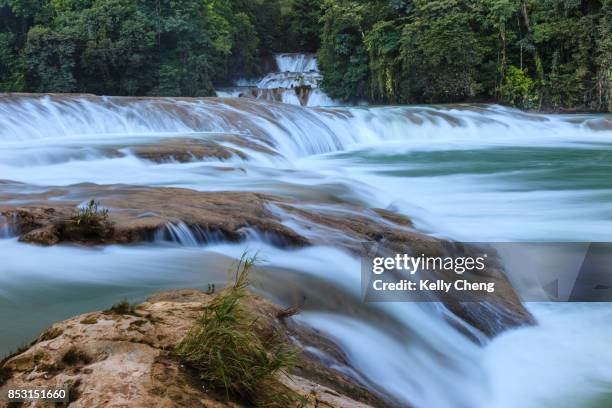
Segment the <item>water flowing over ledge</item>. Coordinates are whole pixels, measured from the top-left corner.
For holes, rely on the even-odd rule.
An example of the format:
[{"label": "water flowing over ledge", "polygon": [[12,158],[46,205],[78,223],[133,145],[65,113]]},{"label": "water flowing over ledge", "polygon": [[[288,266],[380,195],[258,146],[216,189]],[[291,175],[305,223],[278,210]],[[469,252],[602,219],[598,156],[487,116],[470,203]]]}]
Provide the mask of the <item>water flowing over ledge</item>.
[{"label": "water flowing over ledge", "polygon": [[320,87],[323,78],[319,71],[315,54],[288,53],[274,55],[274,60],[277,70],[266,74],[263,78],[256,80],[237,80],[233,87],[219,89],[216,94],[221,97],[246,97],[301,106],[336,106],[340,104],[328,97]]},{"label": "water flowing over ledge", "polygon": [[12,216],[6,217],[0,214],[0,239],[4,239],[13,237],[18,236],[18,232],[15,227],[16,223],[16,217]]},{"label": "water flowing over ledge", "polygon": [[80,141],[86,141],[87,136],[113,135],[134,136],[169,133],[218,132],[252,135],[279,148],[281,153],[289,157],[330,152],[344,149],[352,144],[411,140],[417,142],[424,140],[466,139],[479,143],[493,143],[507,139],[525,140],[531,143],[572,140],[582,135],[588,140],[600,133],[602,138],[612,130],[611,121],[604,116],[584,115],[551,115],[531,114],[498,106],[473,106],[465,105],[363,108],[305,109],[288,105],[279,105],[246,99],[196,98],[157,98],[101,97],[90,95],[42,95],[6,94],[0,96],[0,140],[10,143],[78,136]]},{"label": "water flowing over ledge", "polygon": [[[535,309],[541,326],[511,331],[491,341],[477,329],[450,313],[443,305],[389,304],[361,304],[357,257],[336,245],[339,239],[354,244],[363,239],[328,225],[332,222],[352,223],[358,215],[387,227],[390,221],[368,210],[379,209],[411,217],[415,227],[436,236],[470,240],[611,239],[609,166],[612,126],[605,115],[540,115],[497,106],[465,105],[394,107],[307,108],[246,98],[128,98],[85,95],[1,95],[0,102],[0,198],[5,206],[18,207],[34,201],[44,208],[65,205],[65,217],[69,217],[77,203],[97,197],[113,216],[125,216],[125,208],[135,209],[135,195],[118,205],[124,190],[149,188],[155,192],[170,186],[205,192],[262,192],[282,198],[264,208],[282,231],[293,231],[317,245],[289,247],[251,226],[264,219],[258,211],[249,216],[248,222],[231,225],[232,239],[218,239],[215,234],[183,219],[192,199],[183,209],[176,206],[176,192],[156,201],[170,215],[156,223],[141,245],[82,248],[65,245],[43,248],[22,244],[13,238],[0,240],[0,250],[4,255],[0,284],[1,318],[7,320],[17,312],[31,316],[31,320],[4,333],[0,345],[10,348],[51,322],[82,311],[102,308],[124,296],[142,299],[155,289],[204,286],[211,281],[221,286],[227,277],[210,275],[210,264],[224,270],[231,259],[239,258],[244,248],[261,249],[267,260],[262,268],[260,292],[286,306],[308,299],[308,308],[298,319],[339,342],[350,366],[370,386],[416,407],[478,407],[509,406],[522,399],[538,400],[543,391],[525,373],[542,372],[543,365],[560,374],[563,367],[579,367],[583,378],[608,379],[610,363],[603,355],[595,363],[579,349],[567,347],[557,354],[547,348],[552,336],[568,335],[571,341],[608,341],[607,331],[584,328],[572,336],[562,329],[572,323]],[[231,150],[236,154],[220,157],[188,154],[196,141]],[[561,389],[559,401],[567,396],[588,398],[567,385],[568,376],[551,377],[549,388]],[[217,211],[235,203],[241,217],[245,205],[257,201],[246,194],[219,204]],[[601,322],[607,311],[576,313],[583,322]],[[136,213],[141,223],[158,216],[144,208],[153,201],[146,198]],[[172,141],[160,160],[141,152]],[[4,238],[14,235],[5,220],[0,222]],[[277,202],[292,199],[293,213]],[[36,310],[45,310],[45,319],[37,318]],[[227,215],[218,224],[227,228]],[[527,354],[528,360],[513,358]]]}]

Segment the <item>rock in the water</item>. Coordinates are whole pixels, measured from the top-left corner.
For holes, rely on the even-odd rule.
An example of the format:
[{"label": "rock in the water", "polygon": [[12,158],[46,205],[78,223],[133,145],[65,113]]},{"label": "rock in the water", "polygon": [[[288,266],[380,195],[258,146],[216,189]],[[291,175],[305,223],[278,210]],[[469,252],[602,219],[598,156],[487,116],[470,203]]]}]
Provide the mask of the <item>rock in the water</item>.
[{"label": "rock in the water", "polygon": [[[369,209],[355,204],[340,202],[310,202],[261,193],[243,192],[201,192],[187,189],[126,186],[77,185],[35,194],[0,194],[0,199],[18,200],[24,204],[17,206],[0,206],[0,215],[17,223],[11,227],[20,234],[20,239],[25,242],[47,245],[69,242],[88,244],[130,243],[151,241],[163,234],[169,225],[180,225],[193,242],[206,243],[213,239],[237,242],[255,235],[275,246],[288,247],[299,247],[311,245],[328,245],[342,248],[357,255],[363,254],[366,249],[363,243],[376,243],[386,253],[413,253],[444,257],[458,252],[466,254],[476,250],[451,241],[435,238],[413,229],[409,218],[383,209]],[[482,274],[481,279],[495,283],[496,291],[487,296],[486,302],[464,303],[441,294],[439,299],[455,314],[491,337],[510,327],[534,323],[532,316],[523,306],[501,268],[492,264]],[[93,197],[110,210],[107,220],[95,229],[97,233],[74,223],[75,206]],[[441,273],[440,279],[454,280],[462,277],[451,271]]]},{"label": "rock in the water", "polygon": [[[0,391],[4,396],[6,389],[41,388],[65,388],[69,390],[71,407],[92,407],[96,406],[115,407],[160,407],[165,406],[188,407],[198,406],[213,407],[243,407],[239,401],[228,401],[216,391],[206,390],[196,372],[185,366],[172,351],[193,325],[197,317],[214,296],[192,289],[158,293],[125,314],[111,311],[89,313],[52,325],[26,350],[0,363]],[[288,387],[306,398],[309,407],[322,406],[366,408],[372,406],[388,406],[386,400],[374,395],[339,372],[325,367],[309,353],[303,351],[301,368],[278,378]],[[320,338],[320,344],[312,344],[319,336],[307,329],[277,318],[280,308],[254,295],[250,295],[242,301],[247,310],[257,318],[258,330],[267,331],[298,339],[298,343],[316,347],[330,343]]]},{"label": "rock in the water", "polygon": [[136,156],[158,163],[174,161],[181,162],[187,162],[208,159],[228,160],[233,157],[238,157],[242,159],[247,159],[247,155],[240,150],[230,147],[225,146],[213,141],[204,141],[197,139],[171,138],[159,142],[155,144],[138,146],[132,149]]}]

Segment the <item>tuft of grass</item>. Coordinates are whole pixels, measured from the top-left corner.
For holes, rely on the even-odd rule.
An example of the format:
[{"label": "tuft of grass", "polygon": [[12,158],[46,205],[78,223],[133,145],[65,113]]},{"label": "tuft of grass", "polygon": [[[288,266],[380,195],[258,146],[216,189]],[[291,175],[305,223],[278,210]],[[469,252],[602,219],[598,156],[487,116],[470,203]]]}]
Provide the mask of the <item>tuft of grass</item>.
[{"label": "tuft of grass", "polygon": [[219,293],[206,307],[184,339],[177,345],[176,352],[188,365],[196,369],[207,386],[225,394],[226,398],[234,398],[245,401],[248,405],[262,407],[284,407],[295,406],[302,398],[278,381],[278,375],[285,372],[297,362],[297,351],[279,336],[275,339],[261,339],[257,334],[255,325],[257,320],[240,303],[247,296],[248,276],[257,259],[256,255],[249,258],[245,252],[237,264],[233,286]]},{"label": "tuft of grass", "polygon": [[79,208],[77,214],[73,217],[74,222],[78,225],[85,226],[97,226],[107,221],[108,219],[108,209],[100,208],[100,203],[92,199],[91,199],[86,206]]},{"label": "tuft of grass", "polygon": [[63,356],[61,361],[68,366],[72,366],[80,364],[88,365],[92,361],[91,357],[81,350],[76,347],[72,346],[65,352]]},{"label": "tuft of grass", "polygon": [[136,311],[136,306],[129,303],[128,299],[123,299],[123,300],[114,304],[108,309],[103,312],[124,315],[129,315],[140,316]]}]

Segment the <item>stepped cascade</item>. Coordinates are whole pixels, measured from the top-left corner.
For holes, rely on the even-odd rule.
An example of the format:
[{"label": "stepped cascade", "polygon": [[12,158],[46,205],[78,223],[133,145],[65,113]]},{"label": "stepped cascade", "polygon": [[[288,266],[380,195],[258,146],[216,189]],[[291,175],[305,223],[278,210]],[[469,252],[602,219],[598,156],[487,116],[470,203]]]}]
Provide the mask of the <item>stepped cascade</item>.
[{"label": "stepped cascade", "polygon": [[[228,278],[223,272],[248,248],[266,256],[255,285],[257,291],[287,307],[304,301],[304,309],[295,320],[320,332],[340,346],[345,360],[339,368],[372,391],[414,407],[518,407],[548,396],[551,389],[560,390],[555,403],[572,399],[577,407],[598,395],[588,392],[592,379],[604,383],[612,379],[610,312],[608,305],[524,304],[539,324],[507,331],[491,339],[482,327],[462,320],[442,303],[362,302],[360,257],[349,249],[360,245],[375,224],[399,235],[476,242],[608,241],[612,239],[610,162],[612,126],[608,116],[595,114],[555,115],[528,113],[495,105],[352,107],[305,107],[250,98],[153,98],[7,94],[0,97],[0,318],[9,321],[17,314],[29,317],[2,330],[0,350],[11,351],[56,321],[85,311],[102,309],[124,297],[141,301],[155,291],[180,287],[222,287]],[[20,241],[24,233],[18,227],[23,206],[44,206],[35,216],[64,220],[76,206],[98,199],[117,223],[113,243],[92,248],[62,243],[45,248]],[[321,81],[312,57],[278,57],[280,70],[310,73],[299,80],[282,73],[270,74],[259,83],[291,94],[297,85]],[[493,329],[516,310],[484,306],[474,320],[488,322]],[[575,344],[588,344],[599,349],[597,357]],[[401,225],[383,215],[394,214],[410,220]],[[509,280],[521,281],[521,271],[508,270]],[[39,230],[38,243],[49,237],[41,223]],[[567,339],[556,349],[549,346],[561,338]],[[131,245],[117,245],[124,238]]]},{"label": "stepped cascade", "polygon": [[234,86],[217,90],[217,95],[221,97],[247,97],[304,106],[334,106],[339,104],[327,96],[320,87],[322,76],[318,69],[316,55],[305,53],[282,53],[274,55],[274,64],[277,70],[269,73],[260,79],[241,79],[235,82]]}]

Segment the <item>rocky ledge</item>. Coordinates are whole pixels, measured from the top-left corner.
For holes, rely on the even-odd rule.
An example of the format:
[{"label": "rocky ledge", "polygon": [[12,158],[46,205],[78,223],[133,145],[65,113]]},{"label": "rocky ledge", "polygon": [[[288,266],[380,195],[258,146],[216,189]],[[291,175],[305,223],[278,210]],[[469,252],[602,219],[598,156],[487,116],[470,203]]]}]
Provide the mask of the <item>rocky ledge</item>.
[{"label": "rocky ledge", "polygon": [[[20,205],[0,205],[0,230],[3,222],[24,242],[46,245],[52,245],[64,242],[90,245],[99,244],[121,244],[176,239],[177,226],[190,235],[190,241],[204,244],[211,241],[237,242],[254,236],[273,245],[283,247],[302,247],[312,245],[328,245],[343,248],[357,255],[364,255],[369,247],[363,243],[376,244],[381,252],[394,253],[424,254],[443,257],[458,253],[469,254],[472,249],[453,242],[432,237],[413,229],[410,219],[386,209],[372,209],[346,202],[304,199],[299,201],[269,194],[246,192],[200,192],[186,189],[119,186],[79,185],[26,193],[17,193],[34,187],[5,184],[3,189],[12,193],[0,194],[0,201],[7,203],[16,202]],[[500,267],[491,264],[478,279],[495,283],[496,291],[486,297],[487,302],[461,302],[441,295],[440,299],[455,314],[487,335],[492,336],[510,327],[534,323],[533,318],[523,306]],[[93,196],[109,213],[83,217],[75,207]],[[459,275],[450,272],[438,278],[459,279]]]},{"label": "rocky ledge", "polygon": [[[228,241],[240,241],[253,232],[281,246],[303,246],[315,244],[333,244],[360,251],[362,241],[384,241],[389,243],[408,244],[418,247],[440,241],[413,230],[409,219],[384,209],[369,209],[348,203],[312,201],[299,201],[264,193],[240,192],[202,192],[178,188],[157,188],[134,186],[105,186],[85,184],[66,187],[46,189],[37,193],[0,193],[0,200],[5,203],[18,202],[20,205],[0,204],[0,215],[23,242],[47,245],[69,242],[84,244],[104,244],[146,242],[162,237],[164,229],[170,224],[183,224],[203,243],[212,236]],[[101,208],[108,209],[108,214],[100,218],[94,230],[90,231],[87,224],[79,223],[77,206],[94,198]],[[23,185],[22,189],[27,190],[29,186]]]},{"label": "rocky ledge", "polygon": [[[70,407],[126,407],[236,407],[249,406],[236,399],[228,399],[224,393],[206,387],[196,369],[185,363],[174,350],[192,327],[202,312],[219,294],[209,294],[193,289],[160,292],[136,307],[115,307],[106,311],[85,314],[55,324],[49,328],[27,349],[0,362],[0,384],[1,396],[8,389],[39,388],[63,388],[69,391]],[[298,363],[285,373],[277,373],[277,381],[301,397],[300,406],[317,407],[351,407],[355,408],[397,406],[394,402],[373,394],[349,377],[323,364],[318,356],[325,355],[338,367],[347,367],[342,354],[333,344],[309,329],[295,324],[290,317],[296,311],[282,309],[252,294],[248,295],[240,302],[256,320],[253,328],[260,339],[281,335],[288,342],[298,345]],[[316,355],[307,350],[319,350]]]},{"label": "rocky ledge", "polygon": [[[279,154],[261,141],[255,141],[246,137],[239,137],[229,134],[208,135],[206,139],[188,138],[167,138],[153,144],[142,144],[122,147],[128,149],[137,157],[157,163],[162,163],[175,161],[180,163],[205,160],[227,160],[235,157],[248,161],[249,156],[244,150],[261,153],[272,156]],[[121,150],[115,150],[114,155],[122,155]]]}]

